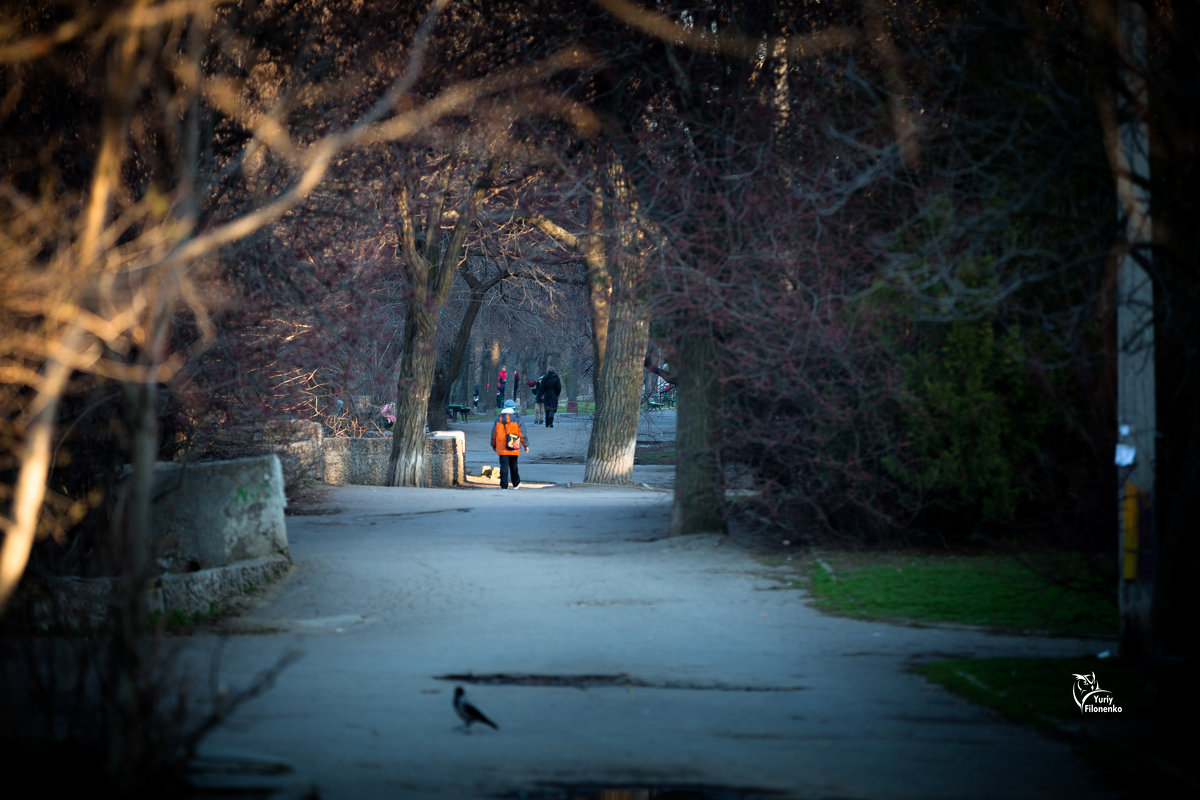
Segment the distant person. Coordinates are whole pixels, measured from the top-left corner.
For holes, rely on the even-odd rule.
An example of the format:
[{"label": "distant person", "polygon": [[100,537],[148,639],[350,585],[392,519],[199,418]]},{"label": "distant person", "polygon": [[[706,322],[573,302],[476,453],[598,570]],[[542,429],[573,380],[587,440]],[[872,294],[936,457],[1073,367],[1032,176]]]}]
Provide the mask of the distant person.
[{"label": "distant person", "polygon": [[389,402],[381,408],[381,415],[384,420],[383,426],[385,430],[391,430],[396,421],[396,404]]},{"label": "distant person", "polygon": [[544,404],[539,394],[539,388],[540,384],[539,380],[529,379],[528,384],[535,401],[535,424],[542,424],[544,420]]},{"label": "distant person", "polygon": [[519,400],[518,393],[521,387],[519,371],[514,370],[513,374],[514,386],[512,400]]},{"label": "distant person", "polygon": [[553,427],[554,419],[557,410],[559,397],[562,387],[561,380],[551,365],[540,380],[539,395],[544,406],[545,422],[547,428]]},{"label": "distant person", "polygon": [[513,490],[518,489],[520,482],[518,467],[518,458],[522,446],[527,454],[529,449],[526,437],[515,408],[515,401],[507,400],[494,425],[492,437],[492,447],[499,457],[500,465],[500,489],[508,489],[510,476]]},{"label": "distant person", "polygon": [[473,405],[476,411],[478,411],[478,407],[480,395],[480,388],[478,384],[475,383],[473,393]]},{"label": "distant person", "polygon": [[502,396],[503,396],[506,384],[507,374],[506,366],[502,365],[498,374],[498,387]]}]

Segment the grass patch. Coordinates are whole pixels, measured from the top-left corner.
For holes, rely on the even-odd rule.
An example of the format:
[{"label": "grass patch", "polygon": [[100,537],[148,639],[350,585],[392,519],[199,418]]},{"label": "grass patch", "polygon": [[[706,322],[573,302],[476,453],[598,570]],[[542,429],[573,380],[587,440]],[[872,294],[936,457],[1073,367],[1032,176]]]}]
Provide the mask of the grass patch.
[{"label": "grass patch", "polygon": [[[1066,659],[1022,658],[964,659],[945,660],[914,666],[915,671],[971,703],[992,709],[1010,721],[1070,739],[1106,782],[1121,790],[1144,797],[1180,797],[1200,795],[1200,773],[1187,746],[1164,747],[1162,742],[1155,743],[1149,734],[1153,727],[1146,694],[1147,676],[1138,668],[1115,659],[1099,659],[1092,655]],[[1121,713],[1083,714],[1075,704],[1071,691],[1076,674],[1095,674],[1098,685],[1112,693],[1114,704],[1122,707]]]},{"label": "grass patch", "polygon": [[870,561],[831,558],[814,562],[810,571],[810,587],[817,607],[824,611],[859,618],[950,623],[1019,631],[1035,631],[1061,635],[1109,637],[1117,634],[1117,612],[1115,588],[1105,592],[1104,586],[1115,587],[1115,579],[1109,584],[1105,579],[1105,567],[1080,556],[1021,558],[998,556],[908,556]]},{"label": "grass patch", "polygon": [[669,443],[660,443],[638,444],[635,453],[635,464],[651,466],[667,466],[676,464],[676,451],[674,445]]},{"label": "grass patch", "polygon": [[[1088,728],[1100,733],[1132,720],[1145,722],[1147,705],[1145,676],[1137,669],[1116,659],[1098,659],[1094,654],[1067,659],[1030,658],[952,659],[914,666],[915,671],[973,703],[991,708],[1011,721],[1036,727],[1051,733]],[[1074,682],[1073,674],[1095,674],[1100,687],[1113,693],[1114,702],[1124,710],[1119,714],[1083,714],[1075,704],[1071,691]]]},{"label": "grass patch", "polygon": [[174,633],[188,632],[197,627],[211,625],[221,621],[225,615],[225,611],[214,603],[210,603],[207,610],[190,614],[183,610],[176,608],[165,613],[158,610],[152,611],[150,615],[151,624],[156,626],[161,625],[166,631]]},{"label": "grass patch", "polygon": [[[812,560],[805,575],[789,583],[810,589],[817,607],[830,613],[893,622],[953,623],[1003,630],[1105,638],[1116,636],[1117,619],[1115,562],[1109,557],[1094,559],[1077,554],[977,555],[916,555],[887,553],[843,553]],[[1200,770],[1185,740],[1157,729],[1146,693],[1148,677],[1138,666],[1090,654],[1068,659],[1024,658],[952,659],[914,665],[913,670],[973,704],[990,708],[1008,720],[1071,741],[1106,784],[1130,796],[1163,797],[1200,796]],[[1084,714],[1072,696],[1075,674],[1094,674],[1100,687],[1110,692],[1121,713]]]}]

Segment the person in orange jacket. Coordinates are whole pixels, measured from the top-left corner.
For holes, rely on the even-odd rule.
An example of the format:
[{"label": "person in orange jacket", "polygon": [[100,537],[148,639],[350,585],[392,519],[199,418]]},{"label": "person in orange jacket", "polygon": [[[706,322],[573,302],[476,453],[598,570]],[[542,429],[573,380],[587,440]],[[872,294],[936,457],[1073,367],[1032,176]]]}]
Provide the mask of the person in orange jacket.
[{"label": "person in orange jacket", "polygon": [[510,474],[513,489],[518,489],[520,482],[518,467],[518,457],[522,446],[527,454],[529,450],[526,436],[515,409],[515,401],[507,400],[494,425],[491,443],[500,460],[500,489],[508,489]]}]

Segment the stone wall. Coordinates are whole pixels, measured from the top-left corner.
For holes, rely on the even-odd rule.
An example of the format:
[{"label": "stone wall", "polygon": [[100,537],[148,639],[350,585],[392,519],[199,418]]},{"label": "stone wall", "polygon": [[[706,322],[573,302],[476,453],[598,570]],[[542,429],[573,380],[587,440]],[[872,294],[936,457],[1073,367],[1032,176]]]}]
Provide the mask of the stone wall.
[{"label": "stone wall", "polygon": [[386,484],[386,472],[392,444],[391,437],[380,436],[370,437],[326,437],[323,442],[324,464],[324,482],[331,484],[344,484],[382,486]]},{"label": "stone wall", "polygon": [[237,562],[275,556],[289,557],[284,511],[286,503],[281,462],[276,455],[268,455],[233,460],[195,463],[161,462],[156,465],[153,485],[154,557],[166,573],[179,573],[224,566]]},{"label": "stone wall", "polygon": [[[382,486],[386,485],[387,466],[392,444],[391,437],[369,437],[331,437],[324,439],[324,479],[326,483]],[[460,431],[439,431],[428,435],[426,442],[426,464],[430,487],[451,487],[465,483],[465,435]]]}]

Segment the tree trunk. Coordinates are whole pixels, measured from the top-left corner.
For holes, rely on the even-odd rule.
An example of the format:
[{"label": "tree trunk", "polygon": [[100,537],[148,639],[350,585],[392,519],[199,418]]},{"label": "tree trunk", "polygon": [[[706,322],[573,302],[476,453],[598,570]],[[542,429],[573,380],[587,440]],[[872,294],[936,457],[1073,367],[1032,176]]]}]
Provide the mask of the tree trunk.
[{"label": "tree trunk", "polygon": [[444,430],[448,422],[446,411],[448,405],[451,386],[453,382],[453,375],[446,364],[439,359],[435,359],[435,369],[426,411],[426,425],[429,431]]},{"label": "tree trunk", "polygon": [[109,738],[108,768],[116,783],[129,792],[135,789],[144,760],[145,727],[149,722],[142,689],[142,675],[147,654],[149,619],[144,588],[150,576],[150,510],[154,471],[158,449],[157,388],[148,375],[145,382],[124,384],[131,433],[131,455],[132,472],[126,487],[122,513],[116,517],[114,534],[121,547],[121,579],[116,634],[113,640],[114,702],[118,722]]},{"label": "tree trunk", "polygon": [[596,382],[596,405],[585,470],[584,482],[623,485],[631,484],[637,435],[642,368],[649,336],[649,323],[645,314],[625,303],[614,306],[608,327],[608,345],[600,375]]},{"label": "tree trunk", "polygon": [[393,442],[388,464],[387,483],[393,486],[420,487],[429,484],[425,464],[426,430],[429,395],[433,383],[436,359],[437,316],[426,308],[414,304],[410,307],[405,326],[404,346],[397,386],[397,420],[393,430]]},{"label": "tree trunk", "polygon": [[[425,486],[428,481],[425,466],[426,430],[430,415],[429,404],[437,363],[437,336],[438,320],[464,253],[467,234],[477,217],[480,207],[500,168],[500,159],[491,159],[478,174],[443,247],[444,202],[451,182],[451,172],[447,168],[427,209],[423,236],[417,235],[410,205],[412,193],[406,179],[400,186],[402,270],[411,295],[406,307],[404,346],[398,378],[397,418],[387,473],[388,484],[398,486]],[[444,416],[433,425],[435,429],[444,427]],[[445,390],[441,396],[443,416]]]},{"label": "tree trunk", "polygon": [[721,455],[722,441],[722,419],[714,343],[710,331],[685,335],[680,343],[677,370],[673,370],[677,376],[676,476],[670,528],[671,535],[711,532],[727,533],[724,474]]}]

